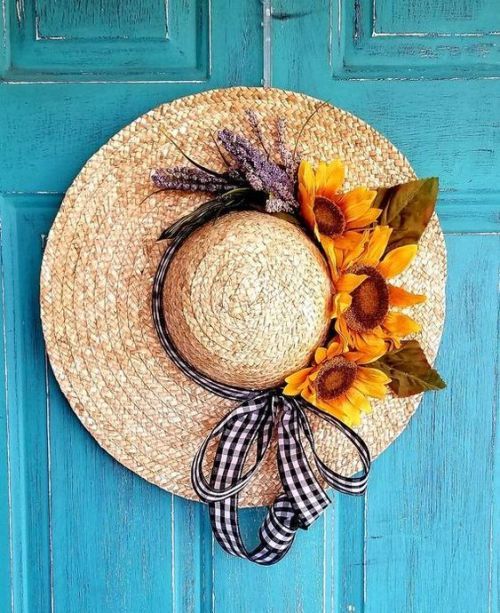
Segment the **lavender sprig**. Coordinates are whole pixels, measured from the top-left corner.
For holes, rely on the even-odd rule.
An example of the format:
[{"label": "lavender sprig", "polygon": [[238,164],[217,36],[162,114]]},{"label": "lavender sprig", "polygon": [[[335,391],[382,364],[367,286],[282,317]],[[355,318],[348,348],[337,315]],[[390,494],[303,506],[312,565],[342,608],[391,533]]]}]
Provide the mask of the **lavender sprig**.
[{"label": "lavender sprig", "polygon": [[267,158],[245,138],[232,132],[226,128],[218,132],[219,139],[226,150],[233,158],[250,185],[258,179],[258,184],[264,192],[277,199],[289,203],[292,208],[297,206],[294,196],[294,182],[281,167]]},{"label": "lavender sprig", "polygon": [[270,159],[269,151],[266,146],[260,122],[258,117],[254,110],[247,110],[246,114],[253,131],[266,154],[267,158]]},{"label": "lavender sprig", "polygon": [[287,201],[271,196],[266,200],[265,207],[266,212],[271,213],[294,213],[295,206],[289,201]]},{"label": "lavender sprig", "polygon": [[195,168],[178,166],[166,169],[158,169],[152,172],[151,179],[156,186],[163,189],[171,190],[194,191],[200,191],[210,193],[221,193],[237,187],[240,182],[238,184],[227,175],[212,175],[202,170]]},{"label": "lavender sprig", "polygon": [[[295,196],[295,187],[298,157],[287,148],[285,136],[285,122],[281,118],[277,123],[277,147],[281,163],[277,163],[272,160],[267,150],[258,116],[253,110],[248,110],[247,115],[251,126],[263,150],[254,146],[245,138],[227,129],[218,132],[218,138],[221,146],[214,140],[222,160],[227,168],[224,172],[218,172],[195,161],[182,151],[175,142],[169,139],[182,154],[193,166],[177,166],[170,168],[161,168],[152,172],[151,179],[160,190],[174,190],[212,193],[219,197],[231,191],[245,189],[255,195],[266,196],[265,210],[269,212],[293,212],[298,206]],[[224,151],[231,157],[226,158]]]}]

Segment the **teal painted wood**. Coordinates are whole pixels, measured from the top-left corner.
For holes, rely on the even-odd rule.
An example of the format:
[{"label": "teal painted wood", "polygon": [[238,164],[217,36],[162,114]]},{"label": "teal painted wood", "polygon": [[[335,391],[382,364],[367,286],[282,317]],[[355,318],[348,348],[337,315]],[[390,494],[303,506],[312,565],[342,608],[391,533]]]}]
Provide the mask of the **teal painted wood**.
[{"label": "teal painted wood", "polygon": [[[498,343],[493,332],[498,329],[498,309],[492,308],[497,302],[497,283],[500,247],[497,235],[457,235],[446,237],[452,274],[449,279],[447,305],[449,316],[438,363],[449,384],[446,393],[430,395],[423,402],[418,417],[375,467],[373,483],[366,500],[365,561],[369,567],[366,586],[367,611],[382,611],[391,603],[395,610],[426,611],[436,610],[459,611],[496,611],[492,606],[493,590],[498,577],[493,574],[493,558],[499,554],[493,540],[498,537],[498,514],[498,491],[494,491],[494,458],[499,449],[496,436],[495,375],[498,362]],[[476,301],[470,298],[474,294],[482,297]]]},{"label": "teal painted wood", "polygon": [[[237,611],[472,612],[498,611],[498,448],[496,433],[497,295],[500,128],[498,50],[498,12],[491,0],[458,0],[429,3],[420,0],[353,2],[289,0],[240,3],[235,0],[171,2],[167,20],[157,0],[128,0],[122,3],[67,2],[62,10],[44,0],[7,1],[0,56],[0,191],[3,333],[0,338],[6,377],[1,384],[0,431],[0,611],[35,612]],[[39,322],[38,277],[43,243],[66,187],[89,156],[119,128],[156,104],[199,90],[235,84],[259,84],[264,77],[268,84],[308,92],[354,112],[381,130],[409,157],[419,175],[439,174],[443,189],[439,209],[449,248],[448,319],[438,363],[450,386],[446,392],[428,396],[403,435],[377,462],[366,499],[335,498],[335,504],[309,531],[299,534],[295,549],[280,565],[264,570],[226,556],[212,541],[204,506],[174,497],[137,478],[98,448],[69,409],[46,363]],[[244,511],[243,524],[247,533],[256,528],[261,511]],[[167,24],[170,35],[168,42],[161,40]]]},{"label": "teal painted wood", "polygon": [[[0,381],[0,495],[0,610],[8,611],[11,606],[11,592],[10,588],[11,582],[10,568],[11,554],[9,492],[8,475],[7,428],[7,419],[5,403],[6,395],[6,376],[1,376]],[[4,302],[3,251],[0,247],[0,298],[2,306],[0,310],[0,363],[4,368],[5,343],[6,331],[4,313]],[[0,246],[4,243],[2,237],[2,227],[0,223]]]},{"label": "teal painted wood", "polygon": [[[493,467],[499,444],[495,437],[496,408],[494,401],[498,345],[495,335],[481,331],[498,329],[498,311],[490,307],[496,303],[499,242],[496,235],[450,234],[447,238],[451,274],[448,283],[448,320],[438,363],[450,386],[443,394],[428,395],[408,428],[375,465],[371,486],[359,514],[363,528],[354,537],[355,542],[364,544],[361,555],[352,555],[352,541],[343,552],[345,566],[363,563],[363,602],[365,611],[495,611],[493,604],[495,585],[494,558],[498,553],[497,512],[498,488],[495,492]],[[351,514],[352,501],[340,501],[340,515]],[[351,602],[351,586],[346,585],[343,602]],[[475,302],[463,298],[481,292],[481,299]]]},{"label": "teal painted wood", "polygon": [[[401,54],[387,46],[381,66],[372,52],[379,41],[362,30],[361,15],[372,11],[368,3],[345,4],[341,15],[330,2],[316,3],[313,11],[306,2],[282,3],[275,5],[280,18],[274,24],[273,84],[312,93],[357,114],[382,130],[409,158],[420,176],[438,174],[443,190],[438,207],[447,238],[449,265],[447,322],[438,364],[450,386],[445,393],[427,396],[406,432],[375,464],[367,497],[361,501],[337,497],[336,522],[335,611],[498,611],[498,437],[497,432],[498,296],[497,292],[499,195],[495,179],[499,174],[499,78],[480,79],[491,69],[487,52],[457,81],[457,62],[432,55],[426,64],[421,44],[440,45],[436,32],[443,23],[427,21],[426,36],[406,36],[407,54]],[[434,3],[432,10],[446,10],[449,37],[460,29],[464,11],[487,11],[487,3],[468,4]],[[376,2],[385,8],[384,19],[400,20],[397,32],[409,25],[401,16],[410,3]],[[453,37],[456,59],[470,52],[468,36]],[[415,18],[428,17],[425,3],[411,2]],[[409,56],[416,58],[421,70],[408,69]],[[359,66],[345,61],[354,49]],[[351,27],[350,52],[342,46]],[[342,37],[336,36],[332,23],[337,24],[341,23]],[[469,18],[469,25],[480,29],[482,21]],[[490,35],[480,36],[473,44],[488,42]],[[488,28],[496,20],[489,8]],[[288,45],[289,39],[303,43]]]}]

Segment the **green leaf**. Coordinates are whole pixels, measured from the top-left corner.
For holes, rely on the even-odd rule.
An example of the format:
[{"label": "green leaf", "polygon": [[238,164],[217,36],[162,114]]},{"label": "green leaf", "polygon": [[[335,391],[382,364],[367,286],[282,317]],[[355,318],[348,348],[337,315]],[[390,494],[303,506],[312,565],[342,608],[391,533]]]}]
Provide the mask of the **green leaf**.
[{"label": "green leaf", "polygon": [[406,397],[427,391],[443,389],[447,386],[436,370],[431,367],[417,340],[403,341],[401,348],[388,353],[378,360],[369,365],[373,367],[379,369],[392,379],[389,386],[398,397]]},{"label": "green leaf", "polygon": [[387,188],[379,188],[374,203],[374,207],[382,209],[382,213],[378,221],[381,225],[388,225],[394,229],[389,240],[387,251],[404,245],[417,244],[434,211],[438,192],[438,179],[434,177],[412,181]]}]

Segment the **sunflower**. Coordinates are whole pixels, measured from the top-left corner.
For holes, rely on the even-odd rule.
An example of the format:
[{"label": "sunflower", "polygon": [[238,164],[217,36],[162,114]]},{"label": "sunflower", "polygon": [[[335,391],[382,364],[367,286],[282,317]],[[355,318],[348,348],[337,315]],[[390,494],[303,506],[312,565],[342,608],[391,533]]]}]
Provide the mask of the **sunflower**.
[{"label": "sunflower", "polygon": [[377,226],[371,231],[366,232],[356,238],[347,250],[340,249],[331,241],[324,244],[336,293],[333,302],[332,318],[336,318],[335,327],[337,332],[348,345],[362,351],[370,349],[381,352],[388,342],[386,349],[400,347],[402,337],[419,332],[421,326],[406,314],[390,310],[393,307],[402,308],[411,306],[425,301],[426,296],[409,292],[388,282],[406,269],[417,253],[417,245],[413,244],[395,248],[384,255],[392,229],[386,226]]},{"label": "sunflower", "polygon": [[338,158],[329,163],[321,162],[315,172],[309,162],[305,160],[301,161],[298,172],[298,197],[300,204],[300,213],[307,225],[321,242],[324,236],[335,241],[346,234],[348,239],[357,233],[352,231],[366,228],[377,219],[381,211],[372,207],[377,192],[361,186],[347,192],[341,192],[345,174],[343,162]]},{"label": "sunflower", "polygon": [[337,338],[326,347],[320,347],[316,349],[313,366],[301,370],[286,378],[286,385],[282,393],[292,396],[300,395],[312,405],[333,415],[348,425],[353,426],[359,425],[361,421],[361,414],[371,412],[369,397],[382,398],[387,394],[387,385],[391,380],[382,371],[365,365],[377,359],[380,355],[373,351],[366,352],[352,351],[346,351],[346,346],[341,339]]}]

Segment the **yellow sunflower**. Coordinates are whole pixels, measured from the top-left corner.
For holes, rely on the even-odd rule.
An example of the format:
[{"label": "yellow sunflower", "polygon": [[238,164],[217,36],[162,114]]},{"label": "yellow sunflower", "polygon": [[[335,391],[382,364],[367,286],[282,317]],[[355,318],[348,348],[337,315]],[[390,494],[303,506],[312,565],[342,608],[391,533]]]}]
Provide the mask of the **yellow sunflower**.
[{"label": "yellow sunflower", "polygon": [[411,262],[417,253],[417,244],[407,245],[390,250],[383,258],[392,229],[386,226],[378,226],[358,237],[347,251],[340,249],[330,241],[324,244],[336,293],[334,297],[332,317],[336,319],[335,330],[348,345],[362,351],[371,350],[381,352],[388,342],[388,348],[400,347],[402,337],[420,331],[420,325],[406,314],[390,310],[391,307],[403,308],[423,302],[427,298],[423,295],[414,294],[387,282],[403,272]]},{"label": "yellow sunflower", "polygon": [[353,426],[359,425],[362,413],[368,413],[372,410],[368,397],[383,398],[388,391],[386,386],[391,380],[382,371],[365,365],[377,359],[381,355],[374,352],[345,351],[345,344],[339,339],[335,339],[326,347],[319,347],[315,353],[313,366],[301,370],[286,378],[287,384],[282,393],[292,396],[300,395],[314,406],[333,415],[348,425]]},{"label": "yellow sunflower", "polygon": [[354,231],[366,228],[377,219],[381,211],[372,207],[376,192],[365,187],[359,187],[344,193],[340,191],[344,181],[345,172],[343,162],[338,158],[329,163],[321,162],[315,172],[309,162],[303,159],[300,164],[298,174],[298,196],[300,204],[300,214],[319,240],[325,237],[335,240],[347,233],[349,238]]}]

